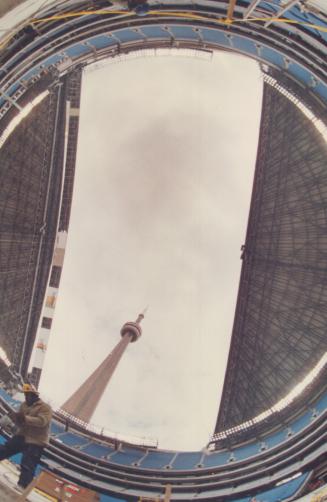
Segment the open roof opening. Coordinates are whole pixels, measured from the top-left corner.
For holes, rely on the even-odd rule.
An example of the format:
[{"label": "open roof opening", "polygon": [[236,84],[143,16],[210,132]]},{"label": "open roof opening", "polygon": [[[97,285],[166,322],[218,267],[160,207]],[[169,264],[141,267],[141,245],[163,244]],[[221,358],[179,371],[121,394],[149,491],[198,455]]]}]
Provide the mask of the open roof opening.
[{"label": "open roof opening", "polygon": [[[216,416],[228,353],[240,271],[240,248],[244,240],[255,161],[260,113],[262,84],[257,64],[242,57],[216,54],[211,62],[196,58],[143,58],[85,73],[83,78],[80,129],[75,190],[67,252],[55,320],[41,388],[46,393],[51,387],[53,398],[59,406],[117,343],[121,325],[149,303],[149,310],[144,321],[142,339],[126,353],[94,417],[94,422],[116,431],[158,437],[160,446],[187,449],[202,447],[208,441]],[[59,356],[67,372],[64,376],[56,363]],[[66,385],[52,385],[62,378]]]}]

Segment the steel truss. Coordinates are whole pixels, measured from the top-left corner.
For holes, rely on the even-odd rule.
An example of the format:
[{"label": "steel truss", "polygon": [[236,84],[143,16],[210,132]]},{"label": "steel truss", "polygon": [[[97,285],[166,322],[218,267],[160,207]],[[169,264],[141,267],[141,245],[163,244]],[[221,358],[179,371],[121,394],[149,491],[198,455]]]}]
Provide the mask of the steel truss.
[{"label": "steel truss", "polygon": [[0,236],[0,264],[2,272],[0,276],[0,344],[6,352],[13,365],[14,369],[26,375],[47,284],[60,211],[60,229],[67,229],[69,219],[73,186],[77,137],[78,117],[71,117],[67,153],[65,182],[61,205],[64,144],[64,131],[66,99],[70,97],[74,106],[74,99],[79,101],[81,72],[77,71],[51,89],[50,95],[39,104],[12,134],[0,150],[1,170],[0,175],[2,190],[0,194],[0,217],[2,222],[2,230]]},{"label": "steel truss", "polygon": [[325,330],[327,319],[327,275],[326,260],[327,238],[327,174],[326,167],[327,145],[322,136],[308,119],[285,97],[269,86],[265,84],[258,151],[251,206],[243,258],[243,264],[229,359],[222,400],[215,432],[231,428],[257,416],[286,396],[318,362],[327,349]]}]

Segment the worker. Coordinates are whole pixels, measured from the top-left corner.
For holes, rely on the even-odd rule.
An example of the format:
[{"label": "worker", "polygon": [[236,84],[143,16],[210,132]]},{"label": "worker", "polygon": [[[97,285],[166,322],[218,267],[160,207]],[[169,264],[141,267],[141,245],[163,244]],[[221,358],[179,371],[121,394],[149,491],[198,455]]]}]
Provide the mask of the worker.
[{"label": "worker", "polygon": [[17,426],[17,431],[14,436],[7,441],[4,445],[0,445],[0,461],[18,453],[22,453],[21,468],[20,476],[18,482],[18,486],[23,489],[27,487],[32,480],[37,466],[40,460],[44,447],[47,445],[49,437],[49,430],[52,413],[51,407],[39,398],[39,393],[33,385],[27,383],[23,385],[23,390],[25,401],[21,405],[18,412],[10,411],[9,416]]}]

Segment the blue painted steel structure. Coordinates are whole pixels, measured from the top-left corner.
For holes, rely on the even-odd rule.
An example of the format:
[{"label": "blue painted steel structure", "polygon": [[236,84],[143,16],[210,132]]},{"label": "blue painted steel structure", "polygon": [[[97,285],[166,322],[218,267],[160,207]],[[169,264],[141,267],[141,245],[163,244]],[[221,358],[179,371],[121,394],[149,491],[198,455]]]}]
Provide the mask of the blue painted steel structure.
[{"label": "blue painted steel structure", "polygon": [[[227,1],[205,0],[190,3],[150,2],[148,15],[141,18],[129,9],[116,10],[114,6],[103,10],[93,9],[91,3],[75,0],[60,3],[58,7],[50,6],[38,13],[35,19],[27,21],[27,26],[34,28],[27,33],[22,29],[2,44],[2,52],[6,53],[5,61],[1,64],[0,79],[1,90],[15,100],[16,94],[24,92],[26,85],[46,72],[56,69],[59,74],[79,64],[87,64],[97,60],[148,47],[188,47],[203,50],[225,50],[243,54],[285,72],[304,87],[322,104],[327,103],[327,72],[325,55],[327,38],[326,14],[307,11],[301,12],[297,4],[288,10],[281,19],[265,28],[264,20],[276,16],[281,7],[281,1],[260,2],[250,18],[244,19],[244,14],[251,1],[237,2],[232,23],[226,23]],[[75,17],[63,17],[66,10],[77,13]],[[0,101],[0,112],[7,101],[3,95]],[[86,16],[86,8],[91,13]]]},{"label": "blue painted steel structure", "polygon": [[[321,111],[321,116],[326,118],[327,102],[327,13],[312,7],[310,2],[299,2],[279,17],[284,2],[278,0],[258,2],[248,17],[248,12],[254,2],[247,0],[237,0],[231,20],[227,19],[228,1],[219,0],[171,1],[149,1],[147,11],[141,13],[128,7],[127,2],[116,3],[78,0],[65,0],[48,5],[0,42],[0,131],[15,113],[15,104],[39,82],[46,78],[54,81],[77,66],[143,49],[160,47],[187,48],[205,51],[222,50],[245,55],[271,67],[295,82]],[[184,452],[156,451],[122,444],[118,451],[112,444],[96,444],[92,437],[81,436],[75,431],[65,432],[59,422],[53,422],[53,439],[44,462],[51,469],[75,480],[97,488],[105,500],[137,500],[140,495],[159,496],[168,482],[173,484],[173,500],[231,500],[248,502],[251,494],[261,494],[265,500],[290,500],[308,478],[311,471],[325,454],[327,394],[325,394],[302,413],[265,436],[223,451]],[[304,473],[296,479],[277,488],[277,482],[298,472]]]},{"label": "blue painted steel structure", "polygon": [[[74,481],[94,487],[101,493],[101,500],[110,500],[114,492],[120,501],[136,501],[139,494],[154,497],[162,493],[167,483],[171,484],[178,500],[234,500],[240,502],[248,502],[251,496],[247,493],[255,494],[259,501],[293,500],[293,496],[310,479],[311,471],[326,453],[327,415],[327,392],[310,407],[279,429],[259,439],[254,438],[245,444],[237,445],[225,451],[212,451],[206,450],[194,452],[165,451],[96,439],[88,431],[81,432],[73,428],[67,432],[64,424],[55,419],[51,426],[51,442],[42,463],[45,467]],[[5,413],[9,406],[15,408],[19,403],[0,388],[0,414]],[[280,484],[280,481],[302,472],[296,479]],[[17,456],[13,460],[18,463],[21,457]]]}]

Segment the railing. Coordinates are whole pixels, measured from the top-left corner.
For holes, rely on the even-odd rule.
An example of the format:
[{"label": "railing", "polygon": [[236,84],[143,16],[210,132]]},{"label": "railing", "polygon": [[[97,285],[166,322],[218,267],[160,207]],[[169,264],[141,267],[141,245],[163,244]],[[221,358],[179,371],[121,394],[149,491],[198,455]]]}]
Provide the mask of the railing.
[{"label": "railing", "polygon": [[56,414],[60,420],[66,422],[68,426],[71,425],[74,427],[74,425],[81,429],[86,433],[90,433],[98,436],[98,439],[107,439],[112,440],[113,443],[122,442],[128,443],[132,445],[145,447],[150,448],[158,448],[158,440],[154,438],[150,438],[140,437],[118,433],[109,430],[103,427],[85,422],[78,418],[68,413],[62,409],[56,410]]}]

